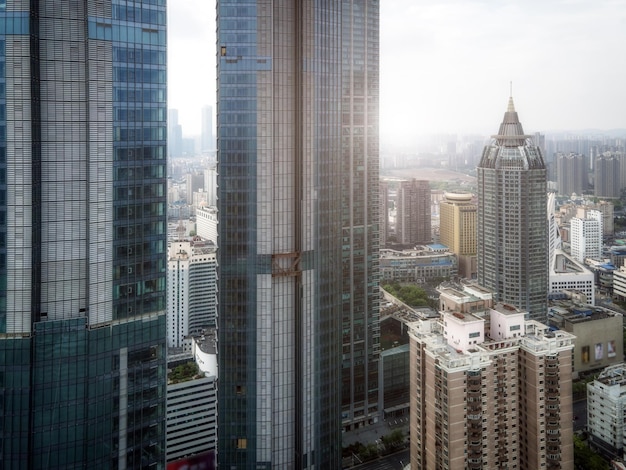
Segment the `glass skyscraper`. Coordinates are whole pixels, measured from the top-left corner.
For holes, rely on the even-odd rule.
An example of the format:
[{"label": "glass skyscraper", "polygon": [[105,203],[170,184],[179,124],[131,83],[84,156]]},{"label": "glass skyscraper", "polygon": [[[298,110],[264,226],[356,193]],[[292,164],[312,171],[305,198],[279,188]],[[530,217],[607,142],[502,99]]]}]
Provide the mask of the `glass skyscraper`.
[{"label": "glass skyscraper", "polygon": [[548,271],[548,233],[546,168],[541,151],[533,142],[530,135],[525,135],[511,97],[499,131],[485,148],[477,172],[478,179],[477,258],[478,283],[494,292],[498,301],[508,303],[529,313],[531,318],[540,321],[545,321],[547,313]]},{"label": "glass skyscraper", "polygon": [[378,1],[249,1],[219,0],[218,5],[218,204],[219,314],[218,319],[220,384],[219,389],[218,463],[225,468],[339,468],[341,464],[341,424],[373,419],[377,412],[378,303],[377,263],[378,259]]},{"label": "glass skyscraper", "polygon": [[342,1],[342,140],[341,144],[342,158],[342,277],[343,281],[342,302],[342,427],[345,431],[373,423],[379,418],[378,364],[380,353],[379,300],[379,247],[380,239],[379,142],[378,123],[379,109],[379,0]]},{"label": "glass skyscraper", "polygon": [[166,224],[165,218],[166,92],[166,16],[164,0],[133,2],[117,0],[7,0],[0,2],[0,297],[0,458],[4,468],[162,468],[164,464]]}]

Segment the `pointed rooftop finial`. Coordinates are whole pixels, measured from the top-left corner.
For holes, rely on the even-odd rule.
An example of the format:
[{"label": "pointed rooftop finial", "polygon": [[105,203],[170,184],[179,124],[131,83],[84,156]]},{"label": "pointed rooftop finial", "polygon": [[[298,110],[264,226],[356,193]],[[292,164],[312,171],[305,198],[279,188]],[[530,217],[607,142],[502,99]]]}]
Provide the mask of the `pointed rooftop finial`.
[{"label": "pointed rooftop finial", "polygon": [[507,113],[514,113],[516,112],[515,109],[512,96],[509,99],[507,110]]},{"label": "pointed rooftop finial", "polygon": [[510,81],[510,95],[507,110],[507,112],[515,112],[515,110],[512,95],[512,81]]}]

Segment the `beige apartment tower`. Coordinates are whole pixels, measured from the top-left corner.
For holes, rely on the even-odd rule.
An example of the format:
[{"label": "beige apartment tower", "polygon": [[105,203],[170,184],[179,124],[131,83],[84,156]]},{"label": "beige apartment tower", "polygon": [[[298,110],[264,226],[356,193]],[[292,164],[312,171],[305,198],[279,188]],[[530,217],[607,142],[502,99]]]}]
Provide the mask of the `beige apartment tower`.
[{"label": "beige apartment tower", "polygon": [[[505,468],[510,469],[573,469],[573,437],[571,387],[573,335],[562,331],[553,332],[545,325],[533,320],[524,320],[526,312],[500,302],[489,308],[490,299],[481,296],[484,290],[470,291],[449,287],[447,291],[446,309],[456,297],[460,306],[468,302],[472,308],[442,310],[440,319],[419,321],[410,325],[410,370],[411,392],[410,400],[411,468],[420,470]],[[474,313],[460,313],[464,310],[474,310]]]},{"label": "beige apartment tower", "polygon": [[471,279],[476,277],[476,225],[477,205],[472,202],[474,196],[470,193],[450,193],[446,192],[440,204],[440,242],[446,246],[457,255],[459,264],[458,271],[460,276]]}]

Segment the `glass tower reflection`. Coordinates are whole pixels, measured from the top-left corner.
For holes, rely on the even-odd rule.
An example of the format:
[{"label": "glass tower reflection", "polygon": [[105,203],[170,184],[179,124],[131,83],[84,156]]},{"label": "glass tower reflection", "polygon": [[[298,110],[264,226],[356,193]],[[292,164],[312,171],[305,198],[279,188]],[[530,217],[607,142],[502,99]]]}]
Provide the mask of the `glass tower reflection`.
[{"label": "glass tower reflection", "polygon": [[0,3],[0,133],[0,216],[3,220],[0,237],[0,400],[5,411],[0,417],[0,459],[7,468],[162,468],[164,464],[165,348],[165,175],[166,81],[165,0],[130,2],[115,0],[89,1],[9,1]]}]

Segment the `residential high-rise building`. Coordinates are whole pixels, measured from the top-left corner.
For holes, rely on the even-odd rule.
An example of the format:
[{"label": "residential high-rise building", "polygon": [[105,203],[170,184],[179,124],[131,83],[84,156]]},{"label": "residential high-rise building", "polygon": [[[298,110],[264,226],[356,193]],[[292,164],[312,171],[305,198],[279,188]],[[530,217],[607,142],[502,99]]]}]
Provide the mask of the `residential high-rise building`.
[{"label": "residential high-rise building", "polygon": [[196,232],[198,236],[210,241],[215,245],[217,245],[217,237],[218,217],[217,208],[214,206],[203,207],[197,208],[195,212],[196,220]]},{"label": "residential high-rise building", "polygon": [[508,304],[498,303],[490,307],[483,291],[446,288],[444,304],[453,304],[450,310],[444,310],[440,320],[421,320],[409,326],[411,399],[410,404],[411,468],[460,468],[473,469],[494,468],[525,469],[534,468],[573,469],[572,380],[572,352],[575,336],[563,331],[553,332],[545,325],[533,320],[525,320],[526,313]]},{"label": "residential high-rise building", "polygon": [[384,248],[387,242],[389,235],[389,184],[385,181],[381,181],[380,184],[380,242],[379,247]]},{"label": "residential high-rise building", "polygon": [[432,239],[431,216],[431,192],[429,182],[424,180],[414,180],[401,181],[399,185],[396,203],[396,236],[398,243],[405,245],[411,245],[431,243]]},{"label": "residential high-rise building", "polygon": [[600,260],[602,256],[603,240],[602,219],[603,217],[601,212],[596,210],[589,210],[587,213],[587,218],[580,218],[576,217],[571,220],[571,253],[573,258],[580,262],[584,262],[588,258]]},{"label": "residential high-rise building", "polygon": [[143,9],[142,21],[135,20],[138,9],[112,0],[72,2],[51,0],[27,2],[8,0],[0,5],[0,47],[0,128],[0,175],[0,389],[4,410],[0,415],[0,459],[4,468],[163,468],[165,455],[165,419],[166,149],[166,7],[160,0]]},{"label": "residential high-rise building", "polygon": [[610,152],[606,152],[597,156],[595,160],[594,171],[594,194],[596,197],[611,198],[619,198],[621,193],[620,180],[620,158],[616,155]]},{"label": "residential high-rise building", "polygon": [[[378,188],[378,0],[319,2],[287,0],[250,2],[244,6],[233,0],[218,1],[218,204],[219,314],[218,319],[220,384],[219,389],[219,465],[230,468],[338,468],[341,463],[341,426],[372,420],[377,416],[378,295],[377,264],[379,209]],[[352,278],[350,287],[343,281],[344,273]]]},{"label": "residential high-rise building", "polygon": [[574,193],[581,195],[587,188],[587,169],[585,163],[585,159],[583,155],[571,153],[567,154],[558,153],[557,158],[557,174],[558,194],[570,196]]},{"label": "residential high-rise building", "polygon": [[445,245],[459,257],[458,271],[461,276],[471,279],[476,276],[476,225],[477,207],[473,201],[473,195],[469,193],[445,193],[445,199],[439,203],[440,213],[440,242]]},{"label": "residential high-rise building", "polygon": [[207,204],[210,206],[217,206],[217,170],[214,166],[203,171],[204,177],[204,190],[207,194]]},{"label": "residential high-rise building", "polygon": [[541,151],[524,132],[511,97],[498,133],[485,148],[477,170],[478,182],[477,255],[478,283],[495,292],[497,301],[509,303],[529,313],[532,318],[545,321],[547,312],[548,268],[548,232],[546,170]]},{"label": "residential high-rise building", "polygon": [[178,121],[178,109],[169,109],[168,113],[167,140],[168,144],[168,157],[179,157],[183,155],[183,142],[182,127]]},{"label": "residential high-rise building", "polygon": [[205,181],[205,177],[204,172],[194,171],[196,172],[185,174],[186,190],[186,199],[188,204],[193,204],[193,194],[198,191],[204,188]]},{"label": "residential high-rise building", "polygon": [[169,248],[168,267],[167,324],[168,347],[175,348],[191,348],[191,340],[185,341],[189,335],[200,335],[203,329],[215,326],[217,311],[217,271],[216,248],[214,244],[197,238],[190,241],[177,240],[172,242]]},{"label": "residential high-rise building", "polygon": [[208,153],[215,150],[214,140],[213,133],[213,107],[209,105],[202,106],[201,121],[201,150],[200,148],[202,154]]}]

